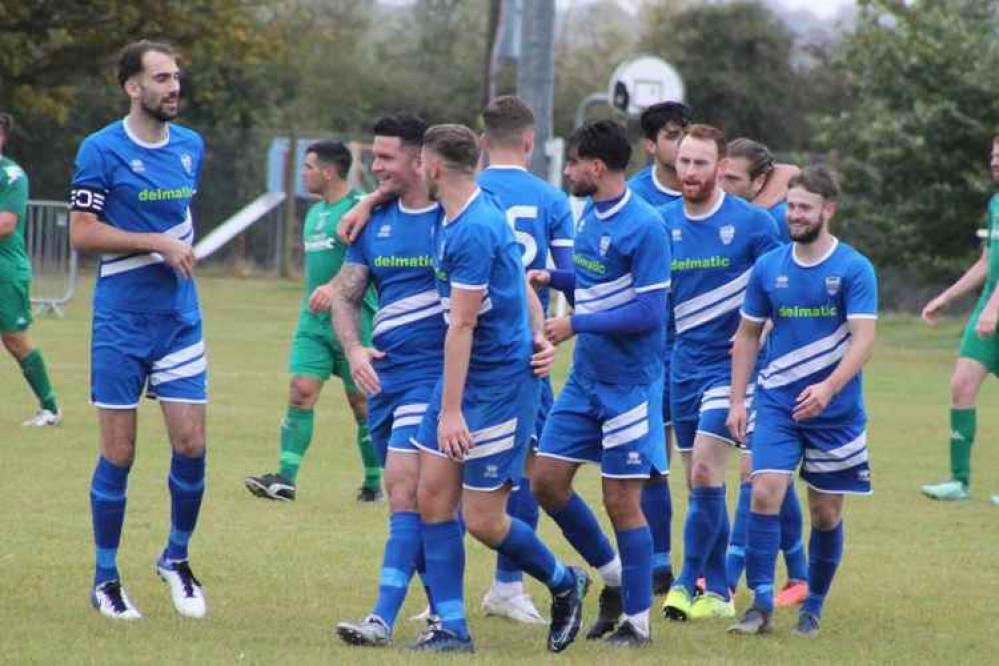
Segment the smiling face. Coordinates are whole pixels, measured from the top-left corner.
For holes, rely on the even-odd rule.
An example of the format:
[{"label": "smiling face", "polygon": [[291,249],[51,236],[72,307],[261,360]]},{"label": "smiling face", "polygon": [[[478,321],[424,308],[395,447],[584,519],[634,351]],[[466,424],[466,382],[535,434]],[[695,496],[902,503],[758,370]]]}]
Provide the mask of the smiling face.
[{"label": "smiling face", "polygon": [[161,122],[167,122],[175,118],[179,112],[180,90],[180,70],[174,56],[150,49],[142,55],[142,70],[130,78],[126,85],[126,91],[132,100],[147,115]]},{"label": "smiling face", "polygon": [[683,198],[694,203],[706,202],[712,195],[724,171],[727,160],[719,159],[718,148],[714,141],[686,135],[679,146],[676,163],[677,174],[680,180]]},{"label": "smiling face", "polygon": [[821,195],[809,191],[803,187],[799,186],[789,189],[787,196],[787,220],[790,237],[793,241],[804,244],[809,244],[819,238],[835,211],[835,202],[826,199]]},{"label": "smiling face", "polygon": [[373,160],[371,170],[378,180],[381,189],[398,194],[402,194],[408,191],[420,178],[420,152],[404,144],[401,138],[393,136],[382,136],[376,135],[372,145]]}]

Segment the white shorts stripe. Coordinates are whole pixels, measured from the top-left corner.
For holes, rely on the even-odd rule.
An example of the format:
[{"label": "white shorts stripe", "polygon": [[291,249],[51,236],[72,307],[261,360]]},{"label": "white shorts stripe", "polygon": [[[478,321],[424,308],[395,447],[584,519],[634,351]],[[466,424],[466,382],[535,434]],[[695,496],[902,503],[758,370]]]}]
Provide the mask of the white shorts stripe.
[{"label": "white shorts stripe", "polygon": [[649,425],[648,420],[644,420],[629,427],[604,436],[602,442],[603,449],[610,449],[637,440],[646,435],[649,431]]},{"label": "white shorts stripe", "polygon": [[603,424],[602,429],[603,433],[606,434],[642,419],[648,418],[648,401],[646,401],[623,413],[608,420]]},{"label": "white shorts stripe", "polygon": [[476,443],[483,442],[515,433],[518,421],[516,417],[499,424],[475,431],[471,433],[472,441]]},{"label": "white shorts stripe", "polygon": [[151,374],[149,380],[153,386],[181,379],[198,375],[206,371],[207,365],[206,358],[202,356],[191,362],[168,370]]},{"label": "white shorts stripe", "polygon": [[428,403],[411,403],[413,404],[402,405],[396,408],[393,412],[393,417],[398,417],[411,414],[421,414],[425,413],[428,407]]},{"label": "white shorts stripe", "polygon": [[204,354],[205,350],[203,340],[165,356],[153,364],[153,371],[161,370],[169,368],[191,360]]},{"label": "white shorts stripe", "polygon": [[465,454],[465,461],[479,459],[494,455],[513,448],[515,444],[515,434],[508,437],[480,445],[476,444]]},{"label": "white shorts stripe", "polygon": [[866,430],[855,439],[837,448],[825,451],[813,449],[805,449],[805,456],[806,460],[816,461],[827,460],[836,460],[848,458],[866,447],[867,435]]},{"label": "white shorts stripe", "polygon": [[395,416],[393,421],[392,430],[399,428],[411,426],[419,426],[423,419],[423,415],[412,415],[403,417]]}]

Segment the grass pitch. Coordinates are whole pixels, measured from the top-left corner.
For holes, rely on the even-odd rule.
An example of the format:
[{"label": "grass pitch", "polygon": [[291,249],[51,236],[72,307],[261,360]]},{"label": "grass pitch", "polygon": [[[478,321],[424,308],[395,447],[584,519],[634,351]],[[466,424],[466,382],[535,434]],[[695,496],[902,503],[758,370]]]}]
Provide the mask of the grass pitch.
[{"label": "grass pitch", "polygon": [[[124,581],[145,619],[131,624],[112,624],[90,609],[87,598],[93,567],[88,491],[97,445],[96,417],[88,403],[90,282],[86,281],[64,320],[40,319],[31,332],[47,359],[66,417],[61,428],[27,430],[17,425],[35,409],[29,391],[9,358],[3,367],[0,439],[6,482],[0,546],[0,662],[16,664],[142,664],[385,664],[435,661],[399,652],[420,627],[404,619],[423,609],[423,594],[415,583],[396,629],[396,647],[376,651],[345,647],[332,635],[334,623],[366,615],[373,601],[386,525],[386,507],[358,505],[352,497],[362,478],[353,427],[338,381],[330,384],[318,406],[315,437],[300,476],[299,501],[282,505],[251,497],[242,486],[242,476],[274,470],[277,463],[277,430],[287,396],[286,358],[301,287],[292,281],[203,278],[200,282],[210,360],[208,492],[191,550],[193,566],[205,585],[210,617],[202,622],[177,617],[153,566],[168,534],[168,446],[157,404],[142,405],[137,459],[130,478],[127,515],[119,561]],[[880,323],[878,350],[865,376],[875,495],[846,501],[846,555],[827,603],[821,639],[804,642],[790,634],[793,612],[778,612],[776,635],[760,639],[728,637],[725,622],[676,625],[661,619],[656,601],[652,649],[625,654],[581,640],[558,657],[544,652],[545,629],[484,618],[477,607],[490,582],[495,557],[469,539],[465,601],[478,651],[475,663],[711,663],[995,663],[998,645],[992,606],[999,591],[999,508],[988,504],[989,492],[999,492],[999,429],[994,382],[989,382],[980,398],[973,501],[958,505],[936,504],[920,497],[918,485],[946,477],[948,380],[962,322],[952,320],[934,331],[911,318],[884,317]],[[680,562],[685,494],[674,482],[674,560]],[[579,562],[549,519],[542,517],[540,532],[562,557]],[[589,468],[580,474],[581,493],[594,505],[599,499],[597,471]],[[535,601],[547,612],[547,593],[531,581]],[[585,623],[595,617],[596,593],[587,600]],[[562,357],[556,383],[564,381],[567,358]],[[749,600],[744,588],[737,599],[740,610]]]}]

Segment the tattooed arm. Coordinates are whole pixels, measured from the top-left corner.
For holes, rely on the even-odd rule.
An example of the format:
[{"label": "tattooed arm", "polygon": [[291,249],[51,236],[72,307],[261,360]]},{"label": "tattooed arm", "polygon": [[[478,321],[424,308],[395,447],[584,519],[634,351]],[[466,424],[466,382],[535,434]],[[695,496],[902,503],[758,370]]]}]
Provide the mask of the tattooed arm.
[{"label": "tattooed arm", "polygon": [[369,281],[369,269],[364,265],[346,262],[332,281],[331,315],[334,330],[348,359],[352,377],[357,385],[369,396],[377,394],[380,390],[379,378],[371,363],[372,359],[382,358],[385,354],[372,347],[364,347],[361,342],[358,321],[358,315]]}]

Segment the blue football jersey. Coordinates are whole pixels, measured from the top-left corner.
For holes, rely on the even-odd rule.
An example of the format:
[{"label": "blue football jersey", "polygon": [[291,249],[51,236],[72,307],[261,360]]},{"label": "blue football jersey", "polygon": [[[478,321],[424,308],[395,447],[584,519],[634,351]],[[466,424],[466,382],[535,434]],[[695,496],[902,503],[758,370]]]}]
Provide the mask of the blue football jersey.
[{"label": "blue football jersey", "polygon": [[[831,375],[846,352],[851,339],[847,320],[877,318],[877,282],[874,270],[868,259],[848,245],[838,242],[821,261],[804,265],[795,256],[794,245],[786,245],[763,256],[756,264],[750,276],[741,315],[756,322],[772,319],[767,362],[759,376],[756,395],[757,405],[770,405],[792,412],[798,396],[808,386],[822,381]],[[865,417],[862,395],[862,380],[859,372],[831,401],[821,415],[800,423],[805,427],[864,422]]]},{"label": "blue football jersey", "polygon": [[766,210],[752,205],[737,197],[722,193],[714,209],[694,219],[687,215],[683,201],[677,201],[660,209],[670,233],[672,242],[672,302],[676,338],[673,351],[672,370],[674,379],[700,375],[700,370],[730,363],[731,340],[738,327],[739,315],[751,269],[757,258],[779,245],[773,220]]},{"label": "blue football jersey", "polygon": [[[515,237],[523,252],[523,264],[526,269],[543,269],[548,267],[552,249],[561,247],[571,249],[573,244],[573,219],[568,199],[564,193],[525,169],[517,166],[499,166],[493,165],[479,173],[477,180],[481,188],[492,195],[505,210],[507,223],[514,229]],[[538,292],[543,306],[547,312],[549,300],[548,288]]]},{"label": "blue football jersey", "polygon": [[628,181],[628,187],[636,194],[654,207],[662,206],[682,198],[682,193],[671,189],[657,180],[655,176],[654,165],[650,165],[633,175]]},{"label": "blue football jersey", "polygon": [[791,241],[789,229],[787,221],[787,205],[786,201],[782,201],[768,209],[777,226],[777,229],[781,243],[790,243]]},{"label": "blue football jersey", "polygon": [[449,321],[450,301],[452,289],[471,289],[484,291],[474,334],[467,379],[487,383],[522,378],[528,370],[533,346],[528,321],[522,253],[500,205],[492,196],[478,188],[465,208],[450,222],[442,214],[434,226],[434,267],[437,287],[444,309],[445,321]]},{"label": "blue football jersey", "polygon": [[[164,233],[192,245],[195,233],[189,204],[197,191],[204,153],[204,141],[195,131],[169,123],[167,140],[155,145],[142,142],[129,131],[124,121],[118,121],[85,138],[76,157],[72,188],[71,206],[73,210],[94,213],[101,221],[125,231],[147,233]],[[128,254],[106,254],[101,257],[93,306],[98,310],[112,309],[139,312],[190,312],[199,309],[194,281],[175,274],[158,253],[132,253]]]},{"label": "blue football jersey", "polygon": [[[670,248],[665,226],[654,208],[628,190],[617,205],[602,213],[590,205],[577,225],[573,259],[575,266],[575,313],[585,314],[610,310],[634,301],[640,293],[670,288]],[[593,380],[615,384],[646,384],[662,377],[664,361],[665,322],[662,326],[640,334],[616,334],[578,333],[574,352],[574,371]]]},{"label": "blue football jersey", "polygon": [[376,209],[360,236],[348,248],[345,261],[366,266],[378,293],[378,309],[373,322],[373,344],[386,355],[372,362],[384,385],[427,378],[433,383],[442,372],[445,327],[443,307],[434,281],[432,229],[442,213],[438,204],[419,210],[408,209],[397,199]]}]

